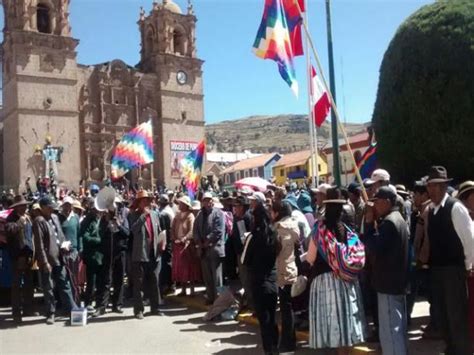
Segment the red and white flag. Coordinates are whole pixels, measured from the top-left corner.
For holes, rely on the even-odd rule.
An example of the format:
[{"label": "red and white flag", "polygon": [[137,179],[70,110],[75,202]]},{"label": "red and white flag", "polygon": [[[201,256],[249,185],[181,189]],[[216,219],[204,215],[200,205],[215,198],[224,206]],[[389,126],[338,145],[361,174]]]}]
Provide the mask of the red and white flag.
[{"label": "red and white flag", "polygon": [[324,122],[331,108],[329,97],[322,83],[319,79],[313,66],[312,68],[311,91],[311,104],[313,107],[313,118],[317,127],[320,127]]}]

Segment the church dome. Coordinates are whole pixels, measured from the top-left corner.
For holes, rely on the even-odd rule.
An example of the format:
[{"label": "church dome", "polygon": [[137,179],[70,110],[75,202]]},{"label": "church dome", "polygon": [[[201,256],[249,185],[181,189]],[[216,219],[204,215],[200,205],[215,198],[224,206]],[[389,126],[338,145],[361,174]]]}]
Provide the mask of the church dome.
[{"label": "church dome", "polygon": [[182,14],[182,12],[179,6],[172,0],[164,0],[163,3],[163,7],[168,10],[174,13],[181,14]]}]

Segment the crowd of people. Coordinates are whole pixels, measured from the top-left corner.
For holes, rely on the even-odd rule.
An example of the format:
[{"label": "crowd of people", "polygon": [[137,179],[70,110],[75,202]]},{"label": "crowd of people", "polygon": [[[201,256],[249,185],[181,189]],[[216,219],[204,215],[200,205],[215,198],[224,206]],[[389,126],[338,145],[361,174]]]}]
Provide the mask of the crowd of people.
[{"label": "crowd of people", "polygon": [[[309,347],[317,349],[330,349],[345,355],[354,345],[368,341],[379,341],[384,355],[402,355],[408,353],[407,333],[415,301],[423,295],[430,304],[430,320],[423,337],[444,339],[447,354],[472,354],[467,281],[474,259],[474,181],[467,181],[453,188],[445,167],[433,166],[426,176],[415,182],[412,189],[392,184],[388,171],[379,168],[361,185],[355,182],[344,188],[323,184],[315,188],[290,184],[260,192],[246,187],[233,192],[200,191],[194,202],[182,192],[171,191],[151,192],[139,190],[134,195],[116,192],[114,202],[105,208],[98,200],[98,188],[76,194],[69,192],[57,200],[44,190],[33,203],[24,195],[3,199],[4,208],[11,210],[4,225],[12,262],[12,316],[20,324],[23,317],[37,315],[33,300],[36,279],[44,295],[46,324],[54,324],[57,304],[65,314],[84,303],[93,317],[100,317],[108,311],[123,313],[124,297],[130,297],[136,319],[143,319],[144,315],[161,316],[165,295],[175,294],[177,286],[181,288],[181,296],[190,297],[196,295],[196,286],[205,285],[205,304],[213,305],[224,285],[237,283],[244,292],[240,308],[251,310],[259,321],[263,349],[266,354],[289,353],[296,351],[296,329],[309,327]],[[281,313],[281,331],[278,327],[277,308]],[[146,304],[151,310],[144,314]]]}]

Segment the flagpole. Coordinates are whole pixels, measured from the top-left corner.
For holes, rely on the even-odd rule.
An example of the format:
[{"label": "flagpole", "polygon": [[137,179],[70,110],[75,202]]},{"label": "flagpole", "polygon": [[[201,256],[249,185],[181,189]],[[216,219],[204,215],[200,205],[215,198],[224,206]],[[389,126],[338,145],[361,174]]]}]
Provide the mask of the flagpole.
[{"label": "flagpole", "polygon": [[154,162],[150,163],[151,173],[150,172],[151,183],[151,189],[153,195],[155,193],[154,178],[155,156],[155,151],[154,153],[155,147],[154,140],[154,136],[153,121],[151,116],[149,116],[149,120],[151,121],[151,131],[152,135],[153,151],[153,161]]},{"label": "flagpole", "polygon": [[[361,186],[364,199],[367,201],[368,197],[367,192],[364,186],[363,181],[360,174],[360,171],[355,160],[352,149],[350,146],[347,134],[341,122],[338,110],[331,92],[329,89],[319,57],[313,41],[310,35],[309,29],[303,20],[303,27],[305,31],[307,38],[316,61],[320,76],[322,80],[323,84],[326,89],[331,105],[333,111],[338,125],[345,140],[356,174],[357,179]],[[303,18],[303,14],[297,0],[294,1],[297,7],[301,17]],[[334,146],[333,148],[333,157],[334,155]]]},{"label": "flagpole", "polygon": [[[314,122],[313,105],[311,97],[311,86],[312,74],[311,59],[310,57],[308,36],[305,36],[306,57],[307,73],[307,86],[308,116],[310,143],[310,148],[311,154],[310,163],[312,183],[312,187],[317,187],[319,184],[318,180],[317,163],[317,149],[315,152],[315,145],[317,148],[317,136],[315,136],[314,126]],[[308,19],[307,15],[308,11],[307,5],[309,1],[305,0],[305,11],[303,20],[308,26]],[[316,154],[316,164],[314,158]]]}]

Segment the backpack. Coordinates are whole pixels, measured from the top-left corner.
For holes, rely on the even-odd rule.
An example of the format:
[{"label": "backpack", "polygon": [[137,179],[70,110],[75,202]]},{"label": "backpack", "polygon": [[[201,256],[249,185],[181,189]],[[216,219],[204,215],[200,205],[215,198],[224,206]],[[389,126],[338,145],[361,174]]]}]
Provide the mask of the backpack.
[{"label": "backpack", "polygon": [[317,228],[318,248],[321,252],[321,254],[333,271],[337,277],[345,281],[349,281],[349,282],[357,280],[359,272],[364,268],[365,262],[365,249],[364,245],[360,240],[357,234],[344,224],[347,234],[347,245],[338,241],[333,233],[327,229],[325,225],[323,223],[315,228]]}]

